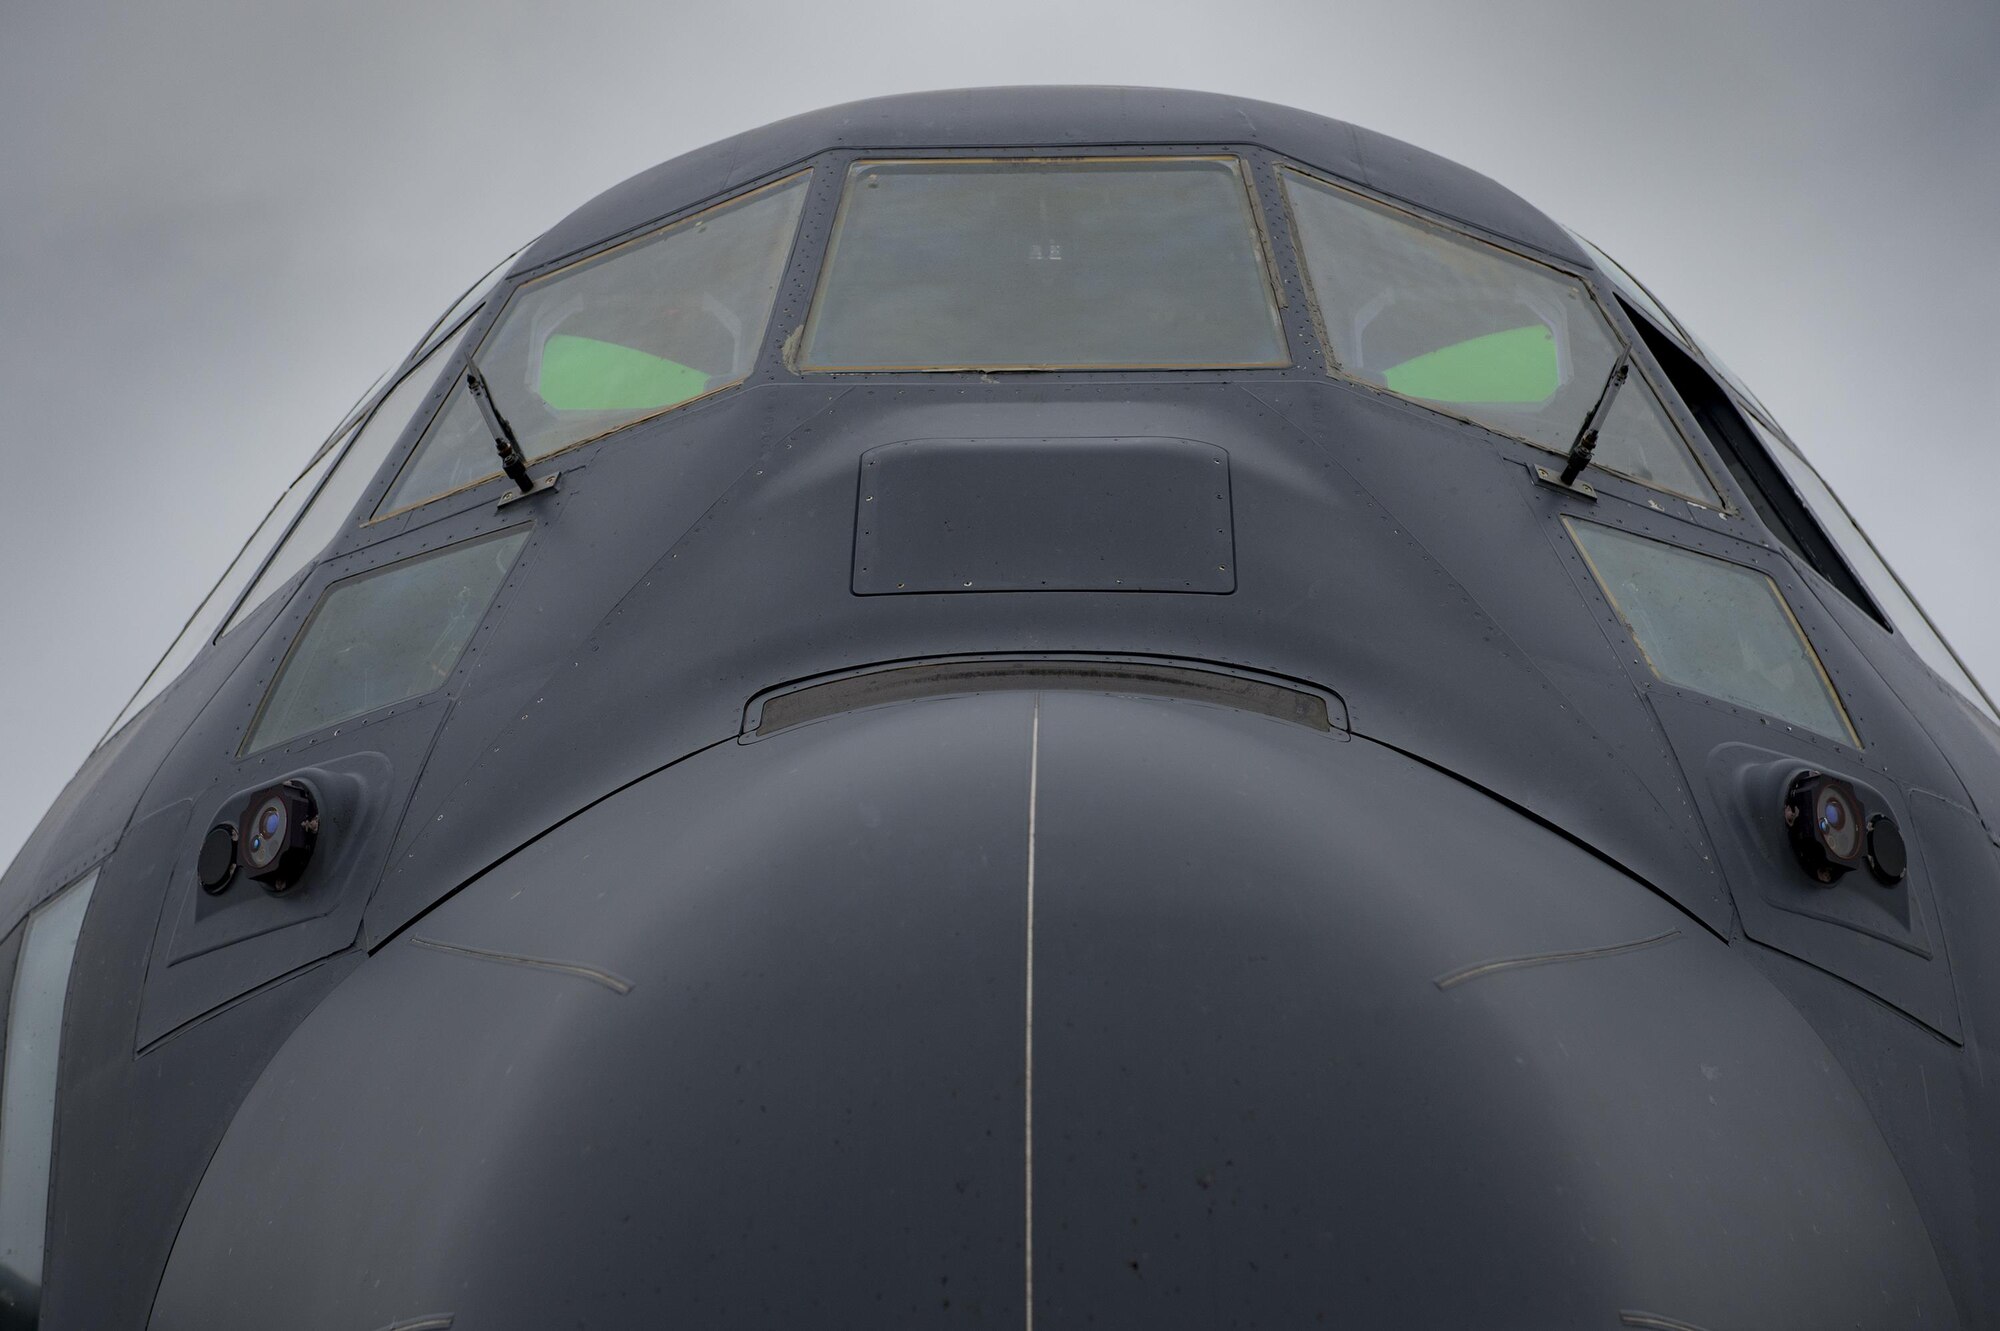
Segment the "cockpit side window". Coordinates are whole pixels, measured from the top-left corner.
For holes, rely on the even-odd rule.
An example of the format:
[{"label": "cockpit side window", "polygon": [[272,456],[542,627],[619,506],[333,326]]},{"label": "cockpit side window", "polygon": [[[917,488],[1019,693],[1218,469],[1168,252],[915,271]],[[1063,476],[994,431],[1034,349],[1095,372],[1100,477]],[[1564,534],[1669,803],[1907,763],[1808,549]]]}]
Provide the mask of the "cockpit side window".
[{"label": "cockpit side window", "polygon": [[[1287,167],[1280,171],[1301,255],[1333,361],[1341,373],[1553,451],[1569,451],[1599,398],[1624,346],[1580,279]],[[1635,373],[1614,399],[1593,460],[1599,467],[1718,508],[1720,496],[1641,372]]]},{"label": "cockpit side window", "polygon": [[1818,520],[1828,539],[1838,546],[1855,575],[1869,590],[1893,631],[1901,634],[1926,665],[1988,718],[2000,722],[1992,700],[1974,678],[1833,491],[1792,445],[1751,416],[1747,421],[1800,500]]},{"label": "cockpit side window", "polygon": [[1992,703],[1831,490],[1792,445],[1765,423],[1770,413],[1631,274],[1603,251],[1572,233],[1614,285],[1626,311],[1677,392],[1728,467],[1752,507],[1776,539],[1883,627],[1906,638],[1915,652],[1935,673],[1988,717],[1998,719]]},{"label": "cockpit side window", "polygon": [[1290,361],[1241,163],[1233,157],[875,160],[854,163],[849,175],[821,281],[803,336],[799,367],[804,371],[1185,369],[1284,366]]},{"label": "cockpit side window", "polygon": [[1776,427],[1767,408],[1622,265],[1582,237],[1570,232],[1612,283],[1630,318],[1773,536],[1872,618],[1908,641],[1913,651],[1946,683],[1990,719],[2000,722],[2000,712],[1827,484]]},{"label": "cockpit side window", "polygon": [[1565,228],[1566,232],[1592,259],[1600,270],[1612,283],[1618,294],[1627,304],[1640,306],[1664,329],[1683,341],[1691,341],[1689,336],[1641,282],[1614,259],[1587,239]]},{"label": "cockpit side window", "polygon": [[[498,407],[530,461],[606,434],[739,383],[754,368],[805,199],[809,175],[803,172],[567,266],[518,289],[474,357]],[[461,379],[375,511],[378,518],[499,474],[492,435]]]},{"label": "cockpit side window", "polygon": [[483,303],[499,285],[506,273],[527,249],[529,245],[524,245],[497,263],[467,289],[453,305],[430,327],[420,345],[419,355],[426,354],[464,319]]},{"label": "cockpit side window", "polygon": [[1592,573],[1654,673],[1661,680],[1786,721],[1836,741],[1859,747],[1859,741],[1824,667],[1775,582],[1763,572],[1605,525],[1565,520]]},{"label": "cockpit side window", "polygon": [[1628,307],[1628,312],[1680,397],[1736,480],[1739,488],[1771,534],[1863,611],[1886,626],[1888,621],[1811,513],[1792,492],[1775,461],[1752,433],[1752,418],[1737,409],[1727,392],[1672,338]]},{"label": "cockpit side window", "polygon": [[441,368],[449,363],[470,324],[455,329],[410,370],[381,400],[363,426],[322,458],[316,466],[331,466],[306,506],[223,627],[225,634],[246,618],[276,590],[322,553],[349,517],[362,492],[373,481],[391,447],[401,436],[434,387]]},{"label": "cockpit side window", "polygon": [[169,648],[113,722],[107,735],[116,733],[180,676],[199,654],[215,638],[249,582],[259,574],[269,556],[320,485],[345,437],[338,437],[323,449],[306,470],[279,498],[184,625]]},{"label": "cockpit side window", "polygon": [[[448,360],[469,325],[461,322],[436,329],[426,338],[427,353],[381,401],[357,434],[355,423],[375,394],[375,387],[366,392],[269,511],[110,727],[107,737],[124,726],[181,674],[206,646],[233,629],[326,547],[433,384],[440,365]],[[453,309],[468,314],[484,291],[478,286]]]},{"label": "cockpit side window", "polygon": [[[1605,277],[1609,279],[1628,311],[1634,307],[1642,308],[1651,319],[1655,329],[1669,336],[1680,348],[1733,391],[1735,399],[1746,408],[1746,414],[1759,417],[1766,423],[1775,421],[1772,414],[1742,380],[1690,329],[1668,311],[1652,292],[1616,260],[1585,238],[1565,228],[1570,237],[1591,257]],[[1647,321],[1635,319],[1644,331]]]}]

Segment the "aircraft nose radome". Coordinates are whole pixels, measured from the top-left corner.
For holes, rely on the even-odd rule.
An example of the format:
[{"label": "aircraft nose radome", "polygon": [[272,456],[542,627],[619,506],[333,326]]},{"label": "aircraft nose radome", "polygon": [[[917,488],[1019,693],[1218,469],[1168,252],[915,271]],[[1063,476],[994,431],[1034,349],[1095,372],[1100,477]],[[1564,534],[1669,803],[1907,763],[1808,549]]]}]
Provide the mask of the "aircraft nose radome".
[{"label": "aircraft nose radome", "polygon": [[887,705],[704,751],[564,823],[443,904],[362,967],[307,1020],[248,1097],[191,1207],[156,1307],[155,1326],[383,1326],[423,1313],[468,1326],[976,1324],[1032,1325],[1058,1325],[1611,1325],[1632,1308],[1702,1326],[1847,1324],[1876,1307],[1897,1327],[1952,1317],[1927,1237],[1871,1120],[1808,1026],[1751,968],[1668,903],[1564,840],[1461,784],[1367,741],[1200,703],[1047,691]]}]

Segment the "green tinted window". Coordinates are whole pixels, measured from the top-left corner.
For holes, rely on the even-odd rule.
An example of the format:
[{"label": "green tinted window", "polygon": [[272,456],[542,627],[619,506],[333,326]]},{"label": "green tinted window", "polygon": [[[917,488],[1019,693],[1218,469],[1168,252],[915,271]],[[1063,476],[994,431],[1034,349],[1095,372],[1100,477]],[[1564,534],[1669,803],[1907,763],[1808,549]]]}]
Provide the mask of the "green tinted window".
[{"label": "green tinted window", "polygon": [[1547,326],[1537,324],[1480,335],[1441,347],[1383,369],[1384,384],[1402,395],[1452,403],[1543,404],[1561,387],[1561,374],[1553,338]]},{"label": "green tinted window", "polygon": [[1288,360],[1240,165],[1232,158],[878,161],[857,163],[850,174],[827,265],[806,329],[800,366],[806,369],[1021,369],[1278,365]]},{"label": "green tinted window", "polygon": [[[1330,355],[1345,373],[1557,452],[1572,446],[1621,352],[1621,343],[1579,279],[1288,169],[1282,175],[1302,257],[1324,324]],[[1634,375],[1619,393],[1597,446],[1597,466],[1717,506],[1720,499],[1643,376]]]},{"label": "green tinted window", "polygon": [[447,681],[526,539],[527,529],[519,528],[455,545],[336,582],[326,589],[269,689],[242,751],[248,753],[431,691]]},{"label": "green tinted window", "polygon": [[1570,528],[1591,570],[1659,679],[1764,713],[1841,742],[1859,744],[1819,660],[1771,577],[1749,568],[1600,525],[1571,522]]},{"label": "green tinted window", "polygon": [[536,391],[546,405],[557,411],[656,411],[691,399],[706,391],[710,376],[688,365],[612,341],[558,333],[545,342]]},{"label": "green tinted window", "polygon": [[[803,204],[808,176],[801,174],[571,265],[521,287],[475,355],[497,405],[531,460],[617,429],[738,382],[754,367]],[[495,444],[461,379],[376,511],[380,516],[498,474]]]}]

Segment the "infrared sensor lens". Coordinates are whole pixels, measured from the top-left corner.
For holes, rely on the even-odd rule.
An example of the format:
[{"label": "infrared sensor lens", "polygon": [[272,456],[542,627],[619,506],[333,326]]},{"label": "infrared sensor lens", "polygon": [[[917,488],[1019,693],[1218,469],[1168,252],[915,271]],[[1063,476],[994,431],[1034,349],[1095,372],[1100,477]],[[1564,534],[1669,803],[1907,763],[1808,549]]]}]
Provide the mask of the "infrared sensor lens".
[{"label": "infrared sensor lens", "polygon": [[268,793],[255,803],[253,816],[248,820],[249,834],[245,842],[244,866],[254,877],[272,868],[283,852],[285,843],[284,835],[289,818],[285,800]]},{"label": "infrared sensor lens", "polygon": [[1821,884],[1831,884],[1848,871],[1861,866],[1864,860],[1867,822],[1860,800],[1851,784],[1817,771],[1804,771],[1795,776],[1787,792],[1783,815],[1790,842],[1803,867]]},{"label": "infrared sensor lens", "polygon": [[312,794],[302,782],[290,781],[255,793],[243,808],[240,820],[242,870],[274,893],[284,893],[299,881],[312,854],[319,829],[318,810]]},{"label": "infrared sensor lens", "polygon": [[1843,862],[1861,859],[1863,847],[1863,826],[1858,809],[1851,804],[1852,794],[1829,789],[1821,794],[1818,832],[1831,858]]}]

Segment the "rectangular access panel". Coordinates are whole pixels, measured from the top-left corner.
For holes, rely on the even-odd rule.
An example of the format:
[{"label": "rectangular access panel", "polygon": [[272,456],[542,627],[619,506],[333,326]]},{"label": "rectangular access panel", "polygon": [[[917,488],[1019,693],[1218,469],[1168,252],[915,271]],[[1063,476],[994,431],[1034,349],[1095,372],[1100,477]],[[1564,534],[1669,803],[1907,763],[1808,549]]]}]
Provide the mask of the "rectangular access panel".
[{"label": "rectangular access panel", "polygon": [[858,489],[853,591],[859,595],[1012,591],[1138,591],[1224,594],[1236,588],[1228,455],[1213,444],[1174,438],[915,439],[883,445],[863,454]]}]

